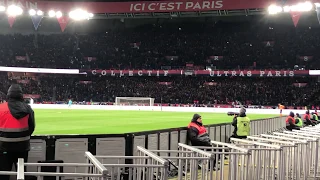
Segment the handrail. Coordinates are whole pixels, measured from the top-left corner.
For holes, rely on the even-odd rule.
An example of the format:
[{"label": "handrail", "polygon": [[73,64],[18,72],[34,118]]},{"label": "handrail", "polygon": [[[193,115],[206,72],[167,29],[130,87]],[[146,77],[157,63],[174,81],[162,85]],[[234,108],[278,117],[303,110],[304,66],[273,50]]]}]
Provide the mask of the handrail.
[{"label": "handrail", "polygon": [[178,143],[178,147],[182,147],[189,150],[200,154],[208,157],[211,158],[213,157],[211,153],[204,151],[201,150],[197,148],[181,143]]},{"label": "handrail", "polygon": [[85,151],[85,157],[87,157],[93,165],[97,168],[98,168],[98,169],[102,174],[103,175],[107,175],[107,169],[94,157],[91,153],[87,151],[86,153]]},{"label": "handrail", "polygon": [[303,134],[291,134],[281,133],[275,132],[272,134],[278,135],[290,137],[294,137],[299,138],[308,139],[310,143],[310,141],[318,141],[318,138],[309,137],[307,136],[303,136]]},{"label": "handrail", "polygon": [[166,166],[170,163],[168,161],[160,157],[144,148],[140,146],[137,146],[137,150],[138,150],[144,153],[150,157],[154,159],[164,165]]},{"label": "handrail", "polygon": [[24,175],[25,177],[24,172],[24,160],[23,158],[19,158],[18,160],[17,167],[17,180],[24,180]]},{"label": "handrail", "polygon": [[265,138],[249,136],[248,135],[247,139],[258,140],[270,142],[279,143],[291,145],[293,145],[293,146],[297,144],[293,142],[291,142],[278,140]]},{"label": "handrail", "polygon": [[249,149],[242,148],[229,143],[225,143],[216,141],[212,141],[210,142],[218,145],[228,146],[226,147],[230,148],[240,151],[247,153],[251,152],[250,151]]},{"label": "handrail", "polygon": [[277,145],[266,144],[264,143],[260,143],[256,141],[251,141],[242,139],[232,138],[231,137],[231,141],[236,141],[250,144],[263,146],[268,147],[269,147],[277,149],[281,149],[281,146]]},{"label": "handrail", "polygon": [[260,136],[268,138],[272,138],[285,140],[289,140],[302,143],[309,143],[305,140],[295,139],[287,137],[277,136],[274,135],[260,134]]}]

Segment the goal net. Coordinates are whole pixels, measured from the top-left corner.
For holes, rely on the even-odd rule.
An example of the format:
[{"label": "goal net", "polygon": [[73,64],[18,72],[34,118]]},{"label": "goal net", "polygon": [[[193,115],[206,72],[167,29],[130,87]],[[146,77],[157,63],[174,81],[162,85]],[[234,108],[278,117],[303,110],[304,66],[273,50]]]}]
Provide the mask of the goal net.
[{"label": "goal net", "polygon": [[115,105],[128,106],[128,105],[135,106],[153,106],[154,104],[154,98],[146,97],[116,97],[115,101]]}]

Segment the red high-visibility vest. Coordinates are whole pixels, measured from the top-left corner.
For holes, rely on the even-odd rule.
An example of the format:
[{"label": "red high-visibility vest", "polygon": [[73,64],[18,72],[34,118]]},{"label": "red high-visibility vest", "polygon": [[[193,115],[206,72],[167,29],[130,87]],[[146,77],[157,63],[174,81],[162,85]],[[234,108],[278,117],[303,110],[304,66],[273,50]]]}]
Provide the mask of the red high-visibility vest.
[{"label": "red high-visibility vest", "polygon": [[12,116],[8,106],[8,103],[4,103],[0,104],[0,141],[7,142],[19,142],[23,141],[30,140],[30,136],[26,135],[29,129],[28,123],[29,115],[26,116],[20,119],[19,120]]},{"label": "red high-visibility vest", "polygon": [[293,117],[289,116],[286,118],[286,124],[287,126],[290,125],[289,122],[290,118],[291,120],[295,125],[295,121]]},{"label": "red high-visibility vest", "polygon": [[308,119],[310,120],[311,119],[310,114],[305,114],[303,120],[303,121],[307,121],[305,120]]},{"label": "red high-visibility vest", "polygon": [[189,122],[188,128],[193,127],[194,127],[198,130],[199,134],[197,135],[201,135],[207,133],[206,128],[203,126],[201,126],[193,122],[191,122],[190,124]]}]

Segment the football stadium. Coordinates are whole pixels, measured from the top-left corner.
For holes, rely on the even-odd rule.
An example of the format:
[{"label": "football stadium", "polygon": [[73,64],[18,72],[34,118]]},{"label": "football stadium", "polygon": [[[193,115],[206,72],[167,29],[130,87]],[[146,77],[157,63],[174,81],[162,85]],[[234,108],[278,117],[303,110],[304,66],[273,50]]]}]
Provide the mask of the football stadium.
[{"label": "football stadium", "polygon": [[[37,117],[37,127],[34,134],[37,135],[55,135],[78,134],[120,134],[156,130],[182,127],[186,127],[191,119],[194,113],[182,112],[165,112],[143,111],[121,111],[81,110],[73,110],[69,109],[63,110],[50,110],[36,109],[35,113]],[[227,114],[217,113],[201,113],[201,115],[205,121],[205,125],[219,124],[224,123],[231,123],[232,119]],[[263,114],[254,114],[249,116],[253,120],[277,117],[277,115]]]},{"label": "football stadium", "polygon": [[219,0],[213,1],[197,0],[30,0],[0,0],[0,180],[299,180],[320,180],[320,121],[318,111],[320,107],[320,33],[320,0],[301,1],[297,0]]}]

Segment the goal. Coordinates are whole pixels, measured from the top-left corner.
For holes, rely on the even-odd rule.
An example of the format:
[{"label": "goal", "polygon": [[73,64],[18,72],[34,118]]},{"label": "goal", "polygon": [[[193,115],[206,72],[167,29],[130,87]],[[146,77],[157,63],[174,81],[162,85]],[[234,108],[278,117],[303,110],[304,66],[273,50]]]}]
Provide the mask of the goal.
[{"label": "goal", "polygon": [[115,101],[115,105],[119,105],[123,106],[127,105],[136,106],[153,106],[154,104],[154,98],[146,97],[116,97]]}]

